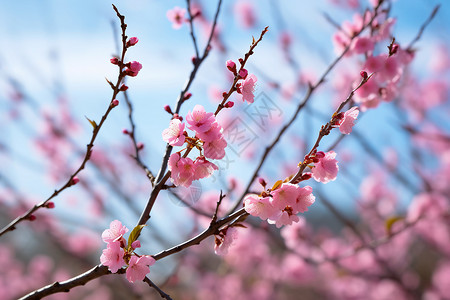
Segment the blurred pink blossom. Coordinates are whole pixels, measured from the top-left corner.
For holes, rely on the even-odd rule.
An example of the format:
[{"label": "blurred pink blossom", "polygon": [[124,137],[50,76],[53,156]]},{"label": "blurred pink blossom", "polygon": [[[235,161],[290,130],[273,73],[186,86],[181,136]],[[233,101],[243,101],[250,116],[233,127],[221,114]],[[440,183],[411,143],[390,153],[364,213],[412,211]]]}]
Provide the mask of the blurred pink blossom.
[{"label": "blurred pink blossom", "polygon": [[185,21],[185,19],[186,9],[185,9],[177,6],[172,9],[167,11],[166,15],[170,22],[172,22],[172,27],[175,29],[180,29]]}]

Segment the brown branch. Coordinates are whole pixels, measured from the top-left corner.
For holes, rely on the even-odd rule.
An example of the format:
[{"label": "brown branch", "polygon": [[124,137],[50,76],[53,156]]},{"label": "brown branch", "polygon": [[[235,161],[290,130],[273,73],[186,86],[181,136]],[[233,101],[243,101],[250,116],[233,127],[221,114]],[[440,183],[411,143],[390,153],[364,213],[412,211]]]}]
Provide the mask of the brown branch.
[{"label": "brown branch", "polygon": [[112,274],[108,269],[108,267],[100,265],[98,265],[88,271],[70,279],[65,281],[59,282],[55,282],[52,284],[44,287],[40,289],[34,291],[26,295],[18,300],[36,300],[56,293],[65,292],[69,292],[73,287],[84,285],[90,281],[105,275]]}]

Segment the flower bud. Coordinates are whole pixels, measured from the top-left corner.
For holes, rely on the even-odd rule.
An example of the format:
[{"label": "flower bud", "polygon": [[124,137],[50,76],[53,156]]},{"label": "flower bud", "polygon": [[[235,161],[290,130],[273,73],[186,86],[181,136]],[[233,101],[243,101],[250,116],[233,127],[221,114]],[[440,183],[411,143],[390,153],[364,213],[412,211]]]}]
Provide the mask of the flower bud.
[{"label": "flower bud", "polygon": [[361,76],[365,81],[368,77],[368,75],[366,71],[361,71],[360,74]]},{"label": "flower bud", "polygon": [[173,113],[169,105],[165,105],[164,108],[165,111],[168,112],[168,113],[173,115]]},{"label": "flower bud", "polygon": [[239,72],[239,76],[243,79],[245,79],[247,77],[248,73],[249,72],[245,69],[241,69]]},{"label": "flower bud", "polygon": [[233,101],[229,101],[223,106],[226,108],[230,108],[234,106],[234,102]]},{"label": "flower bud", "polygon": [[137,37],[132,37],[127,41],[126,46],[127,47],[133,46],[137,44],[139,40]]},{"label": "flower bud", "polygon": [[76,177],[73,177],[71,181],[71,185],[75,185],[79,182],[79,178],[75,176]]},{"label": "flower bud", "polygon": [[265,188],[265,187],[267,184],[265,180],[264,180],[261,176],[258,180],[261,185]]},{"label": "flower bud", "polygon": [[119,101],[116,99],[114,99],[111,103],[112,106],[115,107],[119,105]]},{"label": "flower bud", "polygon": [[185,101],[191,98],[192,94],[193,93],[186,92],[188,93],[185,93],[183,100],[185,100]]},{"label": "flower bud", "polygon": [[110,59],[110,62],[115,65],[118,65],[119,63],[119,59],[116,57],[114,57]]},{"label": "flower bud", "polygon": [[233,72],[233,74],[236,74],[236,65],[232,60],[229,60],[226,62],[226,66],[229,71]]}]

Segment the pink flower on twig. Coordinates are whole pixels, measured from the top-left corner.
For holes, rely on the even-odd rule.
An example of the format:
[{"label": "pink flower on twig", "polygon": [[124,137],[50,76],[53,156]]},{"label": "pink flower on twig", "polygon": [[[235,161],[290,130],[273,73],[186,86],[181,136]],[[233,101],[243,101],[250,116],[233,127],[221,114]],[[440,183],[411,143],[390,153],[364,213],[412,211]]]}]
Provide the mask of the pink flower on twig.
[{"label": "pink flower on twig", "polygon": [[124,252],[122,248],[120,247],[120,243],[119,241],[115,241],[113,242],[109,242],[107,246],[107,249],[104,249],[102,254],[100,258],[100,262],[105,266],[108,266],[108,268],[112,273],[116,273],[124,264],[125,263],[123,259]]},{"label": "pink flower on twig", "polygon": [[170,144],[172,146],[181,146],[184,144],[185,140],[184,132],[185,124],[183,123],[178,119],[172,119],[168,128],[164,129],[162,133],[163,140]]},{"label": "pink flower on twig", "polygon": [[102,239],[105,243],[109,243],[117,240],[121,238],[123,238],[123,236],[127,231],[128,233],[128,228],[123,225],[122,224],[119,220],[115,220],[110,223],[110,228],[105,230],[102,234]]},{"label": "pink flower on twig", "polygon": [[186,9],[177,6],[172,9],[168,11],[166,15],[170,22],[172,22],[172,27],[175,29],[180,29],[185,21],[185,19]]},{"label": "pink flower on twig", "polygon": [[354,106],[345,112],[342,120],[339,127],[340,132],[344,134],[349,134],[352,132],[352,128],[354,125],[354,123],[357,118],[359,114],[359,110],[358,107]]},{"label": "pink flower on twig", "polygon": [[319,182],[326,183],[330,181],[334,181],[336,179],[339,168],[338,167],[338,162],[335,158],[337,154],[333,151],[328,151],[330,152],[325,153],[323,157],[320,158],[319,162],[315,163],[315,165],[312,170],[312,174],[314,179]]},{"label": "pink flower on twig", "polygon": [[257,77],[253,74],[249,74],[246,78],[241,84],[240,91],[242,95],[243,99],[243,101],[247,101],[249,103],[253,103],[254,101],[254,94],[255,86],[257,81]]},{"label": "pink flower on twig", "polygon": [[150,272],[149,266],[153,265],[155,263],[155,259],[153,257],[149,256],[142,256],[138,258],[137,256],[132,256],[129,262],[129,265],[126,271],[126,277],[129,282],[133,283],[136,281],[140,281],[144,280],[145,276]]}]

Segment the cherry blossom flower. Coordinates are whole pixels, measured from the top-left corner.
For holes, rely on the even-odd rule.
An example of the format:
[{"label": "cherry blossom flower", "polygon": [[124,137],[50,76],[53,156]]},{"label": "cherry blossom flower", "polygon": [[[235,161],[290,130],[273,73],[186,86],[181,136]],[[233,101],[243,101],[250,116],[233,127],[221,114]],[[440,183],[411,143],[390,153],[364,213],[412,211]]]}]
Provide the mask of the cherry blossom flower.
[{"label": "cherry blossom flower", "polygon": [[204,156],[211,159],[222,159],[225,155],[225,149],[227,145],[227,143],[223,136],[220,139],[209,142],[205,142],[203,146],[204,150]]},{"label": "cherry blossom flower", "polygon": [[338,169],[339,169],[337,163],[339,162],[335,159],[336,155],[335,151],[330,151],[326,153],[325,152],[325,156],[321,158],[318,163],[316,163],[312,170],[312,174],[314,179],[319,182],[326,183],[330,181],[334,181],[337,177]]},{"label": "cherry blossom flower", "polygon": [[237,1],[234,7],[234,12],[241,26],[245,28],[249,28],[255,25],[256,19],[254,11],[254,7],[252,3],[248,1]]},{"label": "cherry blossom flower", "polygon": [[124,71],[126,75],[131,76],[133,77],[138,75],[139,71],[142,69],[142,65],[138,62],[137,61],[133,61],[126,64],[128,68]]},{"label": "cherry blossom flower", "polygon": [[139,240],[134,241],[131,245],[132,249],[136,249],[141,247],[141,244]]},{"label": "cherry blossom flower", "polygon": [[251,215],[259,217],[263,220],[270,218],[277,213],[277,209],[273,207],[270,197],[264,197],[262,198],[254,194],[250,194],[252,195],[247,195],[244,199],[244,207],[247,213]]},{"label": "cherry blossom flower", "polygon": [[203,132],[208,131],[211,127],[215,120],[215,118],[214,113],[207,113],[202,105],[196,105],[191,113],[191,111],[190,110],[186,117],[186,121],[189,125],[188,128],[198,133],[199,132]]},{"label": "cherry blossom flower", "polygon": [[273,197],[273,199],[272,203],[275,208],[282,210],[287,206],[292,206],[296,204],[296,201],[299,187],[296,185],[288,183],[283,183],[281,187],[275,190],[271,193]]},{"label": "cherry blossom flower", "polygon": [[351,51],[352,51],[357,54],[361,54],[369,52],[373,50],[375,45],[375,43],[373,39],[368,37],[357,37],[352,44]]},{"label": "cherry blossom flower", "polygon": [[214,250],[217,255],[224,255],[228,254],[228,251],[230,247],[231,247],[238,236],[238,231],[236,227],[229,227],[219,233],[221,234],[219,235],[215,235],[215,243]]},{"label": "cherry blossom flower", "polygon": [[172,9],[167,11],[166,15],[170,22],[172,22],[172,27],[175,29],[180,29],[185,21],[185,19],[186,9],[177,6]]},{"label": "cherry blossom flower", "polygon": [[311,206],[315,201],[315,197],[312,193],[312,187],[308,186],[306,186],[302,188],[299,188],[297,193],[296,202],[292,207],[298,212],[299,212],[303,213],[307,211],[309,206]]},{"label": "cherry blossom flower", "polygon": [[107,249],[104,249],[100,258],[100,262],[104,265],[109,267],[108,268],[112,273],[116,273],[124,264],[125,263],[123,259],[124,251],[120,246],[121,243],[118,241],[112,241],[107,244]]},{"label": "cherry blossom flower", "polygon": [[218,170],[218,168],[215,164],[208,161],[207,161],[205,157],[200,157],[195,160],[194,165],[194,180],[196,180],[209,177],[213,174],[214,170]]},{"label": "cherry blossom flower", "polygon": [[183,123],[178,119],[172,119],[169,125],[169,127],[164,130],[163,130],[162,134],[163,140],[170,144],[168,145],[175,146],[181,146],[184,144],[185,140],[184,131],[185,127],[185,123]]},{"label": "cherry blossom flower", "polygon": [[194,172],[195,170],[193,161],[189,158],[185,158],[181,157],[180,153],[173,153],[169,158],[169,163],[168,161],[169,169],[171,172],[171,177],[173,181],[176,186],[180,186],[189,187],[194,179]]},{"label": "cherry blossom flower", "polygon": [[345,134],[349,134],[352,132],[352,128],[356,119],[358,116],[359,112],[358,107],[354,106],[348,110],[344,113],[344,116],[340,123],[339,129],[341,133]]},{"label": "cherry blossom flower", "polygon": [[133,283],[136,281],[140,281],[144,280],[145,276],[150,272],[149,266],[153,265],[155,263],[155,259],[153,257],[149,256],[142,256],[138,258],[137,256],[132,256],[129,262],[129,265],[126,271],[126,277],[129,282]]},{"label": "cherry blossom flower", "polygon": [[249,103],[253,103],[254,101],[254,91],[257,80],[257,77],[253,74],[249,74],[246,78],[241,84],[240,91],[242,95],[243,101],[247,101]]},{"label": "cherry blossom flower", "polygon": [[220,139],[222,136],[222,127],[217,123],[219,122],[213,122],[211,125],[210,129],[204,132],[197,132],[197,137],[199,137],[202,141],[207,142],[212,142],[212,141]]},{"label": "cherry blossom flower", "polygon": [[105,243],[109,243],[117,240],[124,237],[122,237],[127,231],[128,233],[128,228],[123,225],[122,224],[119,220],[115,220],[110,223],[110,228],[105,230],[102,234],[102,239]]},{"label": "cherry blossom flower", "polygon": [[275,215],[268,219],[268,223],[271,224],[275,224],[277,228],[280,228],[281,226],[288,225],[299,222],[300,218],[296,215],[292,208],[288,206],[284,210],[279,212]]}]

